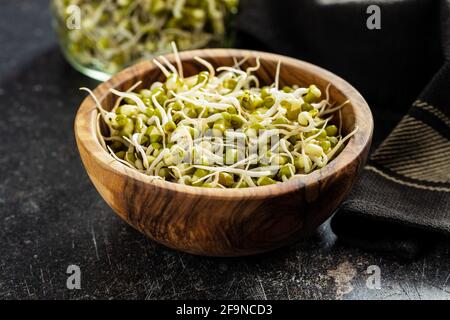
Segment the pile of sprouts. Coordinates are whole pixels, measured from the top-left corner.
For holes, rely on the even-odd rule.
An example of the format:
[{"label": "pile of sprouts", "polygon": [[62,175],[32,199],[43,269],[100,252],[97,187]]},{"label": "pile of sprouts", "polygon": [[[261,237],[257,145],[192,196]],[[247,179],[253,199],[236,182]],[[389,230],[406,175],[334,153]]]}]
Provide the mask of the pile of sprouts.
[{"label": "pile of sprouts", "polygon": [[[192,186],[215,188],[239,188],[269,185],[305,175],[326,165],[342,150],[345,142],[356,132],[357,128],[343,137],[341,130],[341,110],[348,102],[336,106],[329,101],[329,85],[326,89],[324,99],[320,89],[315,84],[305,88],[294,85],[280,88],[279,78],[281,66],[278,62],[274,84],[261,87],[258,77],[254,74],[260,67],[260,61],[257,57],[253,65],[242,71],[242,66],[248,59],[235,62],[234,66],[222,66],[216,69],[207,61],[199,57],[194,59],[206,69],[195,75],[186,77],[174,44],[176,67],[163,56],[153,60],[165,76],[165,82],[153,82],[151,86],[135,90],[143,85],[139,81],[125,92],[109,89],[118,98],[111,111],[105,110],[91,91],[85,88],[94,99],[98,110],[97,136],[102,147],[116,160],[128,167],[155,178]],[[107,130],[101,130],[101,120],[107,125]]]},{"label": "pile of sprouts", "polygon": [[[63,42],[63,46],[69,56],[79,64],[110,74],[114,74],[125,66],[144,58],[150,58],[171,51],[170,42],[175,41],[180,50],[195,49],[210,46],[226,46],[229,38],[229,23],[237,10],[238,0],[53,0],[53,9],[57,19],[58,31]],[[76,23],[75,19],[79,19],[79,27]]]}]

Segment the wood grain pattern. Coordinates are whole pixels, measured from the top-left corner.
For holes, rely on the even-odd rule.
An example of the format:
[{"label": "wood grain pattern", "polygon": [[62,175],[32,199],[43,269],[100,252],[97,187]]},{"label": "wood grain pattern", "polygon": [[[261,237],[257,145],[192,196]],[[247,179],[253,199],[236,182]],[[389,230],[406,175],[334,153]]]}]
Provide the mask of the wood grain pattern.
[{"label": "wood grain pattern", "polygon": [[[358,125],[359,130],[349,141],[343,151],[325,167],[306,176],[277,185],[240,189],[209,189],[192,187],[152,179],[117,162],[102,149],[95,136],[95,121],[97,112],[92,98],[87,97],[80,106],[75,122],[75,134],[80,155],[89,176],[100,194],[116,213],[128,223],[151,238],[169,247],[195,254],[217,256],[234,256],[254,254],[274,249],[292,242],[302,236],[310,234],[329,217],[349,192],[366,160],[373,132],[373,120],[369,107],[360,94],[344,80],[326,70],[305,62],[273,54],[251,51],[228,49],[207,49],[180,53],[186,75],[193,75],[204,69],[192,57],[199,56],[211,62],[214,66],[233,65],[233,57],[238,59],[250,57],[244,66],[254,65],[256,56],[260,57],[262,66],[257,74],[263,82],[272,84],[278,60],[282,61],[280,85],[302,85],[316,84],[323,90],[331,83],[330,96],[338,104],[350,99],[350,105],[343,109],[343,131],[348,132]],[[111,109],[116,98],[109,92],[110,88],[125,90],[141,79],[144,87],[163,77],[158,68],[149,61],[144,61],[123,71],[98,87],[94,92],[105,109]],[[173,62],[173,55],[167,55],[168,59]]]}]

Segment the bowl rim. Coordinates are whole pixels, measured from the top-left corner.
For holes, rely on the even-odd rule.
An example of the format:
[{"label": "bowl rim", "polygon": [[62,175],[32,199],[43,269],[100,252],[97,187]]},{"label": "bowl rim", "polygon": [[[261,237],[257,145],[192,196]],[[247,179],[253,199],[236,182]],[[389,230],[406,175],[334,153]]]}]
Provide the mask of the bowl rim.
[{"label": "bowl rim", "polygon": [[[359,92],[346,81],[333,73],[314,64],[301,60],[277,54],[251,50],[216,48],[184,51],[179,53],[181,61],[197,56],[209,58],[229,56],[240,57],[248,56],[253,57],[259,56],[261,60],[282,61],[282,67],[288,65],[295,65],[300,69],[308,69],[308,72],[326,79],[335,88],[349,99],[352,106],[355,121],[353,125],[359,127],[358,131],[348,140],[344,148],[332,161],[322,168],[301,177],[291,179],[287,181],[271,185],[235,189],[205,188],[189,186],[153,178],[126,166],[111,157],[101,146],[95,134],[95,120],[98,113],[94,101],[91,96],[87,96],[82,102],[75,117],[74,128],[78,149],[83,148],[99,164],[107,170],[141,183],[171,192],[183,193],[190,196],[202,196],[214,199],[255,199],[270,198],[284,194],[295,192],[311,184],[319,184],[348,167],[354,164],[369,147],[371,142],[373,131],[373,119],[371,111],[367,103]],[[109,89],[118,87],[131,79],[138,81],[139,77],[157,67],[152,61],[145,60],[123,70],[107,81],[100,84],[92,91],[101,103],[109,93]],[[174,62],[174,54],[167,54],[167,60]]]}]

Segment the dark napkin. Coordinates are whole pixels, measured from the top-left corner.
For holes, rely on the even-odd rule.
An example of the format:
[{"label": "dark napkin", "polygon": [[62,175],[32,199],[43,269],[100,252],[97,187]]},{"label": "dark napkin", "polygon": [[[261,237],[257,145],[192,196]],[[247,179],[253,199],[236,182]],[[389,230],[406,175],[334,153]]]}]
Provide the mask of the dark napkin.
[{"label": "dark napkin", "polygon": [[450,63],[446,63],[433,79],[409,111],[391,133],[371,156],[367,165],[364,169],[359,182],[332,221],[332,229],[346,240],[364,247],[387,251],[409,258],[417,256],[429,243],[432,238],[430,231],[435,231],[449,235],[450,229]]},{"label": "dark napkin", "polygon": [[[403,257],[415,257],[436,231],[450,235],[450,148],[449,141],[450,69],[443,48],[448,47],[448,19],[449,1],[417,0],[375,1],[305,0],[241,0],[237,40],[240,47],[272,51],[306,60],[329,69],[347,80],[361,92],[371,107],[375,119],[374,146],[379,146],[371,156],[358,184],[332,220],[332,228],[341,240],[367,248],[388,251]],[[377,4],[381,10],[381,30],[370,30],[365,26],[369,15],[366,11],[370,4]]]},{"label": "dark napkin", "polygon": [[434,238],[432,232],[441,233],[448,237],[450,233],[450,69],[448,33],[450,26],[449,21],[450,1],[441,1],[439,15],[441,23],[441,42],[446,61],[415,101],[410,110],[371,156],[359,182],[353,190],[350,196],[342,205],[338,213],[332,221],[332,229],[345,240],[367,248],[390,252],[398,256],[413,258],[419,255],[430,243]]}]

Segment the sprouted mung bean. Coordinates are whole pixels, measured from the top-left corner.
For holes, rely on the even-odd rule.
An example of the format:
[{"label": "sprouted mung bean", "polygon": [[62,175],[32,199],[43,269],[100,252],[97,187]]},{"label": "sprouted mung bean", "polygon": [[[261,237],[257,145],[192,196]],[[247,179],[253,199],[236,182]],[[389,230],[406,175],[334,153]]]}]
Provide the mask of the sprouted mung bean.
[{"label": "sprouted mung bean", "polygon": [[[341,131],[341,109],[348,101],[335,107],[329,100],[329,85],[326,90],[324,99],[320,89],[314,85],[304,88],[296,85],[279,88],[280,63],[278,64],[275,81],[272,85],[259,87],[259,79],[253,74],[261,66],[258,57],[255,66],[242,70],[238,62],[232,67],[223,66],[216,69],[208,62],[200,58],[195,59],[207,69],[196,75],[184,77],[181,62],[176,54],[177,68],[163,57],[154,61],[166,78],[165,82],[155,82],[149,87],[136,91],[140,81],[125,92],[110,90],[119,97],[111,111],[105,110],[90,90],[85,88],[92,95],[99,111],[97,127],[97,134],[100,144],[116,160],[127,166],[152,177],[182,184],[202,187],[237,188],[260,186],[278,183],[307,174],[328,164],[342,149],[346,141],[356,132],[357,128],[344,137]],[[100,118],[107,124],[108,133],[105,137],[100,129]],[[338,125],[332,123],[335,114],[339,114]]]},{"label": "sprouted mung bean", "polygon": [[[238,6],[238,0],[97,0],[52,0],[53,8],[56,18],[58,31],[66,53],[78,64],[111,74],[115,73],[124,67],[143,58],[148,58],[169,52],[171,48],[170,43],[174,40],[180,50],[195,49],[210,46],[227,46],[230,39],[230,24]],[[80,28],[68,28],[67,23],[73,13],[70,9],[75,5],[80,9]]]}]

